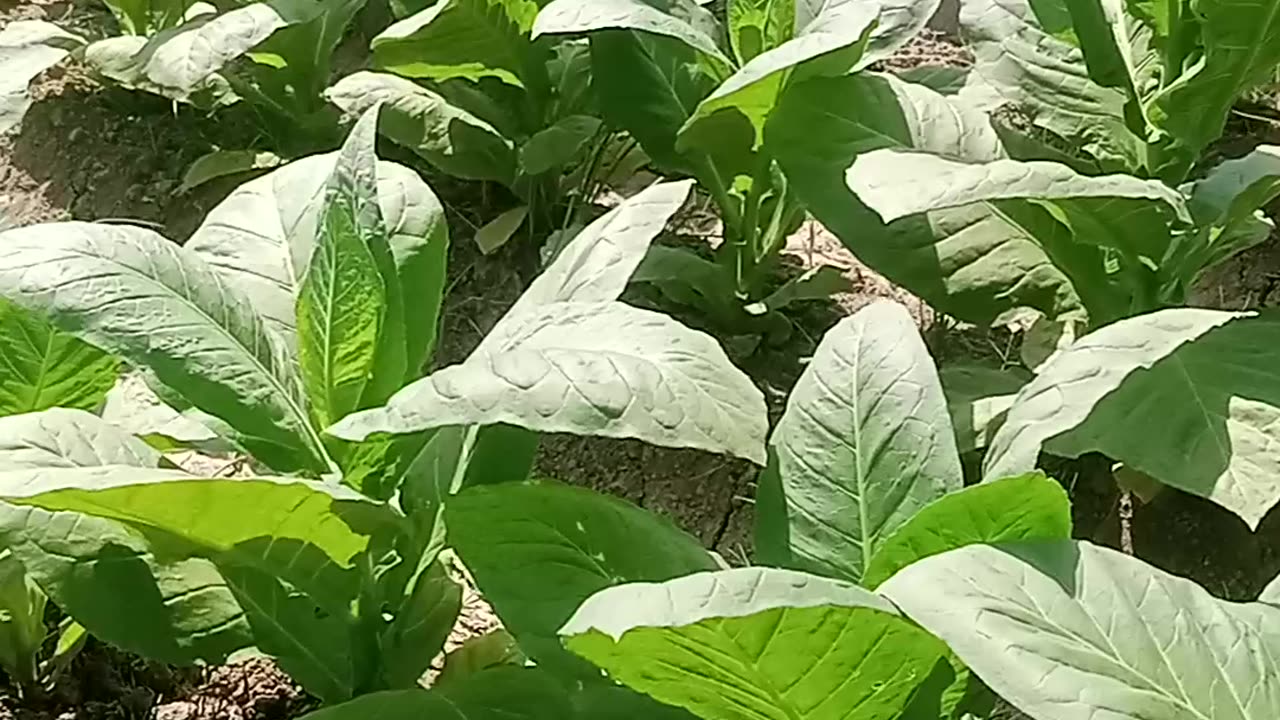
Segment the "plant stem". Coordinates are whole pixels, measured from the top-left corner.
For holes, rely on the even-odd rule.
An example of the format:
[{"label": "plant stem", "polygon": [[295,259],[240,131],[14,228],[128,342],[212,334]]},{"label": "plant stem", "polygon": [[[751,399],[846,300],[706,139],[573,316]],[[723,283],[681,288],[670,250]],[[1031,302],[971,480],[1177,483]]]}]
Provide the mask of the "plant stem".
[{"label": "plant stem", "polygon": [[570,197],[564,218],[561,224],[561,231],[566,230],[571,223],[581,198],[587,193],[604,150],[612,133],[607,127],[602,126],[598,133],[598,137],[583,176],[580,181],[576,193]]}]

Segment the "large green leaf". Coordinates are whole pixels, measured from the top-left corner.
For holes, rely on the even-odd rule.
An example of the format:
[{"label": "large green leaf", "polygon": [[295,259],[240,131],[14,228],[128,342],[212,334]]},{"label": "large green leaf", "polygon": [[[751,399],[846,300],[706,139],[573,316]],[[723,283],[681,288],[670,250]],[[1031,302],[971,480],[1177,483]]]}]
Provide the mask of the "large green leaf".
[{"label": "large green leaf", "polygon": [[325,93],[327,99],[349,116],[357,116],[382,102],[380,130],[386,137],[409,148],[446,173],[459,178],[510,183],[513,177],[516,157],[511,142],[488,123],[422,86],[391,74],[361,71],[341,79]]},{"label": "large green leaf", "polygon": [[1099,718],[1188,718],[1222,720],[1265,720],[1280,712],[1280,664],[1273,650],[1280,641],[1280,608],[1262,604],[1241,604],[1219,601],[1191,581],[1171,576],[1124,554],[1082,542],[1062,541],[991,546],[974,545],[927,559],[905,569],[884,585],[881,591],[914,620],[939,637],[998,694],[1037,720],[1087,720]]},{"label": "large green leaf", "polygon": [[[389,293],[380,274],[375,252],[389,258],[388,234],[378,208],[375,147],[378,112],[376,108],[363,115],[339,155],[326,189],[322,217],[310,261],[304,274],[297,301],[299,366],[313,419],[322,428],[358,408],[380,360],[393,364],[386,371],[392,378],[404,376],[403,342],[389,344],[391,351],[399,350],[398,365],[383,358],[382,338],[403,335],[403,306],[393,321]],[[402,327],[392,326],[397,319]]]},{"label": "large green leaf", "polygon": [[615,302],[654,237],[686,199],[689,183],[660,184],[631,198],[581,232],[515,304],[466,362],[439,371],[397,392],[385,407],[353,414],[329,430],[340,439],[359,441],[380,433],[405,434],[449,425],[508,424],[542,432],[569,432],[641,439],[654,444],[728,452],[762,463],[765,422],[762,397],[747,377],[735,369],[712,338],[684,327],[666,316]]},{"label": "large green leaf", "polygon": [[786,410],[769,441],[773,457],[768,471],[779,477],[762,479],[761,484],[780,483],[784,506],[765,501],[772,496],[762,492],[757,511],[760,524],[786,524],[786,547],[760,549],[775,557],[788,557],[795,567],[859,583],[884,539],[932,501],[963,486],[963,475],[941,385],[927,350],[910,315],[900,304],[880,300],[841,322],[825,336],[789,398]]},{"label": "large green leaf", "polygon": [[10,22],[0,31],[0,134],[6,133],[19,124],[33,102],[28,86],[39,75],[63,60],[74,50],[86,44],[84,39],[65,31],[53,24],[38,20],[19,20]]},{"label": "large green leaf", "polygon": [[699,571],[716,569],[716,560],[693,538],[663,519],[620,500],[587,490],[551,483],[508,483],[471,488],[449,500],[445,510],[450,542],[475,577],[481,593],[489,600],[527,654],[542,662],[563,665],[566,659],[555,634],[583,601],[600,589],[630,581],[659,581]]},{"label": "large green leaf", "polygon": [[1276,421],[1280,416],[1280,371],[1264,349],[1280,338],[1280,319],[1273,314],[1250,315],[1195,309],[1170,309],[1125,320],[1085,336],[1048,362],[1015,400],[1006,421],[993,440],[985,470],[990,478],[1031,467],[1039,449],[1071,458],[1094,450],[1165,483],[1211,500],[1234,512],[1254,528],[1280,497],[1280,483],[1273,469],[1280,460],[1276,450]]},{"label": "large green leaf", "polygon": [[441,0],[435,4],[392,25],[374,38],[371,44],[376,66],[402,75],[442,81],[457,78],[472,80],[491,77],[516,86],[545,84],[545,70],[538,67],[537,56],[528,36],[539,7],[533,0]]},{"label": "large green leaf", "polygon": [[961,547],[979,543],[990,544],[1019,541],[1069,539],[1072,531],[1071,506],[1065,490],[1056,482],[1038,472],[971,486],[944,496],[922,509],[887,538],[872,557],[863,579],[864,586],[876,588],[899,571],[917,561]]},{"label": "large green leaf", "polygon": [[314,20],[324,11],[324,4],[311,0],[267,0],[247,4],[219,14],[202,15],[176,29],[161,32],[150,39],[132,61],[142,77],[165,94],[178,99],[186,99],[194,92],[202,88],[209,77],[282,29]]},{"label": "large green leaf", "polygon": [[560,631],[570,649],[604,668],[613,678],[669,704],[685,707],[702,718],[758,718],[762,720],[868,720],[897,716],[944,653],[943,644],[903,619],[889,602],[870,592],[843,582],[785,570],[746,568],[693,575],[659,584],[638,583],[609,588],[589,598]]},{"label": "large green leaf", "polygon": [[118,361],[96,348],[67,333],[59,331],[44,319],[0,299],[0,386],[0,416],[36,411],[54,407],[66,407],[93,410],[101,404],[114,383],[119,369]]},{"label": "large green leaf", "polygon": [[[295,298],[311,256],[321,219],[326,185],[336,166],[337,152],[301,159],[243,185],[209,213],[204,222],[184,246],[211,264],[226,282],[248,296],[270,325],[293,346],[296,329]],[[417,326],[405,334],[407,364],[412,377],[416,377],[435,344],[438,310],[443,292],[448,236],[443,207],[433,192],[414,171],[398,164],[382,161],[376,166],[380,214],[391,236],[390,243],[398,271],[403,307],[412,309]]]},{"label": "large green leaf", "polygon": [[748,62],[701,102],[681,133],[681,144],[686,141],[686,133],[694,133],[698,123],[721,111],[742,113],[755,130],[757,145],[762,138],[764,124],[788,84],[814,77],[830,77],[844,75],[859,65],[868,39],[878,18],[878,8],[863,3],[844,0],[827,3],[820,14],[798,31],[796,37],[774,49],[762,53]]},{"label": "large green leaf", "polygon": [[979,163],[1003,157],[1003,149],[985,116],[920,85],[908,84],[890,76],[863,73],[849,77],[811,80],[788,90],[766,127],[766,148],[780,161],[792,189],[814,215],[861,260],[946,313],[971,322],[988,323],[1010,309],[1021,306],[1037,308],[1052,317],[1083,312],[1077,292],[1023,228],[984,204],[936,212],[885,224],[849,190],[844,176],[858,154],[881,148],[915,149]]},{"label": "large green leaf", "polygon": [[231,287],[200,257],[147,230],[129,226],[61,223],[11,230],[0,235],[0,294],[25,310],[45,316],[58,328],[147,369],[190,403],[234,427],[240,443],[262,461],[280,470],[322,472],[329,466],[319,439],[311,428],[300,398],[297,378],[283,343],[265,326],[250,296]]},{"label": "large green leaf", "polygon": [[996,89],[1003,98],[1026,109],[1036,125],[1058,135],[1102,161],[1107,168],[1135,172],[1146,165],[1144,138],[1134,135],[1125,122],[1126,93],[1118,87],[1105,87],[1092,80],[1079,48],[1067,40],[1074,34],[1070,16],[1063,2],[1031,2],[1027,0],[966,0],[961,6],[960,25],[975,58],[975,70],[987,84]]},{"label": "large green leaf", "polygon": [[423,720],[427,718],[434,720],[567,720],[575,716],[568,695],[552,677],[536,669],[510,668],[497,668],[478,673],[461,682],[430,690],[395,690],[367,694],[345,703],[321,709],[302,716],[300,720]]}]

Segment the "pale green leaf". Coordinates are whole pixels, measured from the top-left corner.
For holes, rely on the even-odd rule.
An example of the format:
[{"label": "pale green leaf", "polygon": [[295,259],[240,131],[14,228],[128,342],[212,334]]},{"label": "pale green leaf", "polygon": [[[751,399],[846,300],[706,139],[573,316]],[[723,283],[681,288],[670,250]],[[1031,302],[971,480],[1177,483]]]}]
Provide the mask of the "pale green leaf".
[{"label": "pale green leaf", "polygon": [[156,34],[138,53],[133,61],[147,81],[175,99],[186,99],[203,85],[211,75],[220,71],[231,61],[242,56],[283,28],[310,22],[323,13],[323,5],[313,0],[268,0],[264,2],[253,2],[217,15],[203,15],[176,29]]},{"label": "pale green leaf", "polygon": [[883,149],[858,156],[848,171],[848,181],[851,189],[887,222],[930,210],[953,208],[975,203],[1014,199],[1047,200],[1099,200],[1109,208],[1130,199],[1164,205],[1167,215],[1190,224],[1190,214],[1181,195],[1157,180],[1142,180],[1128,175],[1082,176],[1064,164],[1041,161],[996,160],[983,163],[958,162],[934,155]]},{"label": "pale green leaf", "polygon": [[975,485],[946,495],[922,509],[887,538],[871,559],[863,580],[865,587],[876,588],[899,571],[919,560],[972,544],[991,544],[1018,541],[1069,539],[1072,531],[1071,507],[1065,490],[1056,482],[1038,472]]},{"label": "pale green leaf", "polygon": [[71,51],[84,45],[85,40],[50,23],[39,20],[19,20],[8,22],[0,32],[0,135],[17,127],[33,102],[28,86],[35,78],[67,57]]},{"label": "pale green leaf", "polygon": [[750,718],[762,720],[868,720],[898,716],[944,652],[944,645],[904,619],[890,603],[865,589],[839,581],[785,570],[748,568],[695,574],[659,584],[641,583],[617,586],[598,593],[585,602],[560,631],[570,649],[602,667],[614,679],[669,704],[684,707],[703,718]]},{"label": "pale green leaf", "polygon": [[533,28],[534,37],[549,34],[582,34],[605,30],[636,31],[673,38],[728,67],[729,63],[720,50],[715,39],[716,23],[710,12],[692,0],[553,0],[539,13]]},{"label": "pale green leaf", "polygon": [[391,140],[412,150],[448,174],[465,179],[490,180],[506,183],[512,182],[516,157],[511,142],[488,123],[422,86],[391,74],[362,71],[343,78],[325,92],[325,97],[347,116],[356,117],[375,105],[382,103],[380,131]]},{"label": "pale green leaf", "polygon": [[890,76],[862,73],[848,77],[812,80],[789,90],[766,126],[766,147],[779,161],[793,190],[810,211],[865,263],[944,312],[970,322],[989,323],[1003,313],[1021,305],[1040,309],[1051,317],[1082,312],[1080,300],[1069,280],[1057,269],[1024,228],[983,205],[933,212],[886,225],[851,192],[845,182],[846,171],[859,154],[882,148],[915,149],[980,163],[1003,157],[1001,145],[985,116],[922,86],[905,83]]},{"label": "pale green leaf", "polygon": [[138,371],[123,374],[107,394],[101,410],[102,418],[152,445],[163,449],[175,447],[195,447],[213,450],[227,450],[226,444],[213,430],[202,423],[199,411],[183,412],[165,403],[147,383],[146,376]]},{"label": "pale green leaf", "polygon": [[315,245],[298,291],[297,309],[299,366],[312,417],[321,428],[359,408],[375,369],[396,378],[405,376],[403,340],[383,347],[384,337],[404,332],[392,323],[404,321],[402,306],[394,319],[389,304],[391,292],[381,275],[375,252],[390,258],[389,236],[378,206],[375,147],[378,111],[375,107],[360,118],[338,155],[334,170],[328,181]]},{"label": "pale green leaf", "polygon": [[1099,718],[1191,718],[1207,720],[1268,720],[1280,712],[1280,664],[1273,649],[1280,641],[1280,608],[1258,603],[1242,604],[1219,601],[1189,580],[1171,576],[1129,556],[1083,542],[1063,541],[999,545],[973,545],[923,560],[901,571],[881,589],[908,616],[945,641],[992,690],[1032,717],[1059,720],[1095,720]]},{"label": "pale green leaf", "polygon": [[229,423],[237,432],[237,440],[264,463],[283,470],[324,471],[329,466],[319,439],[311,428],[298,391],[298,380],[283,343],[265,326],[251,296],[231,287],[199,256],[147,230],[129,226],[61,223],[11,230],[0,235],[0,294],[29,312],[47,317],[56,327],[151,371],[163,383],[200,409]]},{"label": "pale green leaf", "polygon": [[18,559],[11,552],[2,552],[0,556],[0,666],[23,693],[34,691],[40,680],[37,668],[38,654],[45,639],[44,614],[48,598],[31,579]]},{"label": "pale green leaf", "polygon": [[526,653],[541,662],[561,664],[573,658],[565,656],[555,634],[585,599],[603,588],[631,581],[659,581],[717,567],[714,558],[694,539],[667,521],[618,499],[587,490],[551,483],[507,483],[472,488],[450,499],[446,507],[449,540],[475,578],[480,591],[493,606]]},{"label": "pale green leaf", "polygon": [[123,430],[81,410],[55,408],[37,412],[0,417],[0,471],[48,468],[67,468],[121,465],[144,468],[158,467],[161,458],[160,453]]},{"label": "pale green leaf", "polygon": [[1018,368],[997,369],[979,364],[948,365],[940,369],[939,376],[947,399],[948,409],[957,440],[957,449],[962,453],[987,447],[991,438],[1002,422],[1006,412],[1017,394],[1030,378],[1030,374]]},{"label": "pale green leaf", "polygon": [[65,407],[93,410],[102,403],[118,374],[119,364],[117,360],[72,335],[58,330],[47,321],[0,298],[0,416],[35,411],[53,407]]},{"label": "pale green leaf", "polygon": [[823,12],[798,31],[795,38],[752,59],[701,102],[681,132],[680,144],[685,144],[687,133],[693,133],[698,123],[721,111],[735,111],[743,115],[755,130],[757,146],[762,140],[765,123],[788,84],[815,77],[842,76],[860,65],[867,40],[877,20],[877,9],[866,4],[844,0],[828,3]]},{"label": "pale green leaf", "polygon": [[491,254],[506,244],[525,222],[529,211],[529,206],[521,205],[502,213],[478,229],[474,237],[474,241],[481,252],[487,255]]},{"label": "pale green leaf", "polygon": [[795,15],[794,0],[728,0],[726,9],[729,40],[739,64],[747,62],[763,52],[776,48],[793,37],[795,29]]},{"label": "pale green leaf", "polygon": [[768,472],[778,472],[785,506],[758,502],[759,523],[786,523],[787,548],[770,549],[771,554],[790,557],[795,567],[860,583],[870,561],[884,540],[930,502],[963,486],[963,476],[937,373],[911,316],[901,305],[880,300],[841,322],[825,336],[789,398],[787,408],[769,440],[776,461]]},{"label": "pale green leaf", "polygon": [[[226,283],[247,295],[272,328],[294,346],[296,329],[295,298],[313,250],[321,220],[326,186],[337,163],[337,153],[305,157],[241,186],[211,212],[184,247],[210,263]],[[443,206],[417,173],[401,165],[381,160],[376,169],[380,214],[390,234],[390,243],[399,276],[403,307],[413,309],[414,327],[404,335],[408,368],[413,378],[425,363],[435,342],[438,310],[443,291],[448,238]]]},{"label": "pale green leaf", "polygon": [[984,468],[989,478],[1032,467],[1039,449],[1072,458],[1096,450],[1163,483],[1209,499],[1229,509],[1254,528],[1280,497],[1280,485],[1277,481],[1276,422],[1280,415],[1280,374],[1265,350],[1280,333],[1280,322],[1273,314],[1251,315],[1196,309],[1168,309],[1122,321],[1085,336],[1047,363],[1016,399],[994,440]]},{"label": "pale green leaf", "polygon": [[535,81],[536,56],[529,35],[538,6],[533,0],[441,0],[435,4],[390,26],[371,41],[375,65],[403,76],[428,78],[437,81],[458,78],[475,81],[488,76],[519,87]]},{"label": "pale green leaf", "polygon": [[270,169],[279,166],[284,161],[273,152],[248,150],[215,150],[200,157],[191,164],[184,174],[183,179],[175,194],[182,194],[216,179]]}]

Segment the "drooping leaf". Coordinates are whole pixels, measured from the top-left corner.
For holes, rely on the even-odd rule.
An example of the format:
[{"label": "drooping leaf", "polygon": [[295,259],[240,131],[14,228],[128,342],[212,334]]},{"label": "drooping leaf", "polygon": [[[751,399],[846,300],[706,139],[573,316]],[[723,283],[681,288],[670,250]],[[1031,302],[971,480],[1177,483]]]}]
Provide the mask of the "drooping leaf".
[{"label": "drooping leaf", "polygon": [[132,372],[122,375],[107,394],[101,410],[102,419],[136,436],[150,445],[164,450],[180,447],[190,447],[213,450],[228,450],[229,444],[214,431],[201,422],[205,418],[197,411],[181,411],[165,403],[148,384],[144,373]]},{"label": "drooping leaf", "polygon": [[324,9],[324,5],[314,0],[267,0],[247,4],[219,14],[202,15],[177,28],[161,32],[150,39],[133,60],[139,72],[148,82],[175,99],[184,100],[203,87],[210,76],[220,71],[231,61],[242,56],[283,28],[313,21]]},{"label": "drooping leaf", "polygon": [[0,300],[0,415],[9,415],[60,407],[92,410],[102,403],[116,378],[119,364],[117,360],[70,334],[60,331],[42,318],[24,310],[5,300]]},{"label": "drooping leaf", "polygon": [[84,45],[85,40],[50,23],[38,20],[20,20],[10,22],[0,30],[0,134],[6,133],[18,126],[33,102],[28,86],[35,78],[67,57],[71,51]]},{"label": "drooping leaf", "polygon": [[643,439],[654,444],[727,452],[762,462],[761,440],[765,431],[762,397],[746,377],[734,368],[711,337],[690,330],[665,316],[614,302],[651,241],[688,196],[689,182],[658,185],[630,199],[580,233],[513,306],[467,361],[437,372],[397,393],[385,407],[350,415],[328,432],[345,440],[362,440],[379,433],[405,434],[442,426],[504,423],[542,432],[568,432]]},{"label": "drooping leaf", "polygon": [[757,504],[758,522],[786,524],[786,548],[767,549],[770,555],[790,557],[796,567],[859,583],[883,540],[927,504],[963,485],[963,476],[939,378],[912,318],[902,306],[883,300],[862,309],[827,333],[788,400],[787,408],[769,443],[775,459],[767,472],[777,472],[782,491],[782,507],[761,499]]},{"label": "drooping leaf", "polygon": [[1262,604],[1236,604],[1217,600],[1191,581],[1168,575],[1130,556],[1083,542],[1062,541],[998,545],[973,545],[923,560],[903,570],[883,586],[881,591],[914,620],[946,642],[995,692],[1032,717],[1071,720],[1106,717],[1209,718],[1216,720],[1264,720],[1280,710],[1280,666],[1272,649],[1280,639],[1280,608]]},{"label": "drooping leaf", "polygon": [[702,718],[747,717],[774,720],[857,720],[898,716],[945,650],[941,643],[902,618],[891,604],[867,590],[839,581],[785,570],[746,568],[686,576],[660,584],[638,583],[617,586],[598,593],[585,602],[560,631],[570,649],[602,667],[614,678],[665,703],[685,707]]},{"label": "drooping leaf", "polygon": [[600,130],[602,124],[599,118],[583,115],[572,115],[561,119],[545,129],[533,135],[519,149],[519,166],[522,173],[529,175],[536,175],[563,168],[572,162],[574,158],[581,154],[589,140]]},{"label": "drooping leaf", "polygon": [[469,638],[456,648],[445,655],[442,669],[434,685],[443,686],[449,683],[457,682],[488,669],[509,665],[520,667],[524,666],[527,660],[514,637],[504,629],[498,628],[486,633]]},{"label": "drooping leaf", "polygon": [[877,8],[863,3],[844,1],[825,3],[823,11],[809,23],[798,30],[796,37],[774,49],[760,54],[742,67],[700,103],[681,133],[679,142],[683,145],[699,123],[722,111],[742,113],[755,130],[757,146],[761,141],[765,122],[788,84],[815,77],[831,77],[844,75],[859,65],[868,39],[877,19]]},{"label": "drooping leaf", "polygon": [[1032,115],[1034,123],[1094,156],[1110,170],[1136,172],[1146,165],[1144,140],[1131,131],[1125,121],[1126,92],[1116,87],[1104,87],[1092,80],[1079,48],[1064,38],[1074,31],[1064,3],[1021,0],[968,0],[961,5],[960,26],[975,57],[975,71],[1008,102],[1019,105]]},{"label": "drooping leaf", "polygon": [[345,703],[321,709],[302,716],[301,720],[365,720],[372,717],[381,720],[420,720],[424,718],[435,720],[563,720],[574,716],[568,695],[552,677],[537,669],[511,668],[495,668],[475,675],[457,684],[430,690],[417,689],[384,691],[367,694]]},{"label": "drooping leaf", "polygon": [[478,229],[474,237],[474,241],[479,250],[484,254],[491,254],[505,245],[524,224],[529,212],[529,206],[521,205],[504,212]]},{"label": "drooping leaf", "polygon": [[922,509],[888,537],[871,559],[863,580],[864,585],[874,589],[904,568],[919,560],[972,544],[991,544],[1020,541],[1070,539],[1072,527],[1070,501],[1061,485],[1038,472],[971,486],[944,496]]},{"label": "drooping leaf", "polygon": [[441,0],[433,5],[390,26],[371,41],[375,65],[403,76],[428,78],[437,81],[459,78],[475,81],[489,76],[518,87],[545,84],[545,77],[538,77],[537,56],[528,36],[539,6],[531,0]]},{"label": "drooping leaf", "polygon": [[480,591],[489,600],[525,652],[542,663],[575,668],[559,646],[556,633],[582,601],[603,588],[629,581],[658,581],[717,567],[714,558],[694,539],[665,520],[615,498],[587,490],[550,483],[505,483],[472,488],[448,500],[446,515],[450,541],[476,579]]},{"label": "drooping leaf", "polygon": [[615,303],[564,302],[547,305],[522,315],[501,344],[458,365],[442,369],[396,393],[385,407],[350,415],[328,431],[345,440],[362,440],[379,433],[404,434],[442,426],[504,423],[542,432],[564,432],[636,439],[667,447],[689,447],[732,454],[762,463],[765,420],[762,396],[747,377],[735,369],[713,338],[682,326],[664,315]]},{"label": "drooping leaf", "polygon": [[861,73],[849,77],[812,80],[789,89],[766,126],[766,147],[780,162],[793,190],[815,216],[864,262],[942,311],[971,322],[988,323],[1006,311],[1019,306],[1038,308],[1051,317],[1083,312],[1077,292],[1023,228],[983,205],[934,212],[885,225],[846,185],[844,174],[859,154],[881,148],[915,149],[980,163],[1003,157],[1000,143],[985,116],[924,87],[902,82],[890,76]]},{"label": "drooping leaf", "polygon": [[465,179],[490,180],[507,183],[512,181],[516,161],[512,143],[488,123],[428,89],[403,78],[384,73],[361,71],[343,78],[325,92],[326,98],[348,116],[355,117],[382,102],[380,130],[386,137],[409,148],[446,173]]},{"label": "drooping leaf", "polygon": [[316,425],[324,427],[358,408],[379,362],[390,363],[389,375],[404,377],[403,341],[389,346],[390,352],[399,351],[398,365],[384,357],[383,336],[403,333],[403,328],[391,327],[395,319],[403,323],[404,307],[399,307],[399,318],[391,318],[388,290],[379,271],[375,253],[390,257],[388,235],[378,207],[375,145],[378,111],[376,107],[360,118],[340,153],[326,187],[322,218],[311,257],[297,293],[298,352],[302,381]]},{"label": "drooping leaf", "polygon": [[988,478],[1031,466],[1039,449],[1071,458],[1095,450],[1163,483],[1209,499],[1229,509],[1254,528],[1280,496],[1280,485],[1271,469],[1279,461],[1273,448],[1274,422],[1280,415],[1280,376],[1264,349],[1280,332],[1280,322],[1273,314],[1251,315],[1196,309],[1169,309],[1121,321],[1085,336],[1047,363],[1033,381],[1017,396],[1005,423],[994,438],[985,469]]},{"label": "drooping leaf", "polygon": [[1182,265],[1171,272],[1190,280],[1201,270],[1265,240],[1269,236],[1273,223],[1259,218],[1256,212],[1280,194],[1280,147],[1262,145],[1243,157],[1222,162],[1193,184],[1189,193],[1188,203],[1200,231],[1195,237],[1195,242],[1182,253]]},{"label": "drooping leaf", "polygon": [[283,345],[264,324],[251,296],[232,287],[195,254],[136,226],[61,223],[11,230],[0,235],[0,294],[26,311],[43,316],[60,329],[149,370],[163,383],[200,409],[227,422],[237,433],[237,440],[263,462],[283,470],[325,471],[328,463],[319,439],[311,428],[298,392],[298,381]]},{"label": "drooping leaf", "polygon": [[716,22],[710,12],[694,0],[552,0],[538,15],[533,27],[533,37],[550,34],[582,34],[605,30],[635,31],[672,38],[728,67],[729,63],[720,50],[715,40]]},{"label": "drooping leaf", "polygon": [[[302,158],[242,186],[209,213],[204,222],[184,246],[212,265],[225,282],[245,293],[274,330],[294,345],[296,328],[295,297],[314,248],[314,241],[322,216],[325,187],[337,163],[337,153]],[[413,309],[414,328],[405,335],[407,365],[411,376],[416,378],[435,344],[439,303],[443,293],[448,237],[443,207],[432,191],[415,172],[398,164],[382,161],[377,164],[378,202],[382,219],[390,235],[390,244],[398,272],[403,307]]]}]

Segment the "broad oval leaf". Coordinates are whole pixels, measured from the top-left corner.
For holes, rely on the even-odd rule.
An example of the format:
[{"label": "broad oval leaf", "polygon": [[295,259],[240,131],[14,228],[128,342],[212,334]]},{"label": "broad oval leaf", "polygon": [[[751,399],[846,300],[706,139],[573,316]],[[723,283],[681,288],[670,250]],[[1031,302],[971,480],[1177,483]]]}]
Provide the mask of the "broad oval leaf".
[{"label": "broad oval leaf", "polygon": [[1063,541],[990,546],[974,545],[923,560],[900,572],[881,589],[907,615],[940,638],[994,691],[1034,718],[1061,720],[1094,720],[1101,717],[1196,718],[1219,720],[1265,720],[1280,712],[1280,664],[1273,650],[1280,641],[1280,608],[1264,604],[1238,604],[1217,600],[1191,581],[1171,576],[1127,555],[1083,542]]},{"label": "broad oval leaf", "polygon": [[786,547],[762,549],[774,557],[788,557],[795,567],[859,583],[882,542],[930,502],[963,486],[963,475],[941,385],[931,359],[912,318],[901,305],[880,300],[839,323],[823,339],[788,400],[787,407],[769,443],[773,457],[768,472],[778,476],[761,480],[761,485],[780,483],[783,505],[763,501],[771,496],[763,491],[757,512],[760,525],[785,525]]},{"label": "broad oval leaf", "polygon": [[941,497],[922,509],[888,537],[872,557],[863,579],[864,586],[874,589],[904,568],[919,560],[972,544],[991,544],[1020,541],[1070,539],[1072,529],[1071,506],[1065,490],[1055,481],[1039,473],[1031,473],[968,487]]},{"label": "broad oval leaf", "polygon": [[408,80],[391,74],[362,71],[343,78],[325,92],[326,98],[348,116],[359,116],[375,105],[382,104],[380,132],[393,141],[410,149],[450,175],[466,179],[487,180],[510,183],[514,175],[516,155],[511,142],[491,125],[430,90]]},{"label": "broad oval leaf", "polygon": [[516,636],[525,652],[541,662],[561,665],[572,660],[559,646],[556,633],[584,600],[605,587],[631,581],[657,581],[718,567],[714,558],[693,538],[668,521],[618,499],[588,490],[551,483],[504,483],[471,488],[450,499],[445,510],[450,542],[475,577],[481,593],[491,602],[508,629]]},{"label": "broad oval leaf", "polygon": [[162,382],[196,406],[234,427],[239,442],[262,461],[281,470],[322,472],[329,466],[321,442],[310,426],[298,390],[298,380],[282,343],[264,324],[249,295],[238,292],[194,254],[149,231],[130,226],[61,223],[17,229],[0,234],[0,294],[28,311],[47,317],[55,326],[152,372]]},{"label": "broad oval leaf", "polygon": [[940,642],[901,617],[891,603],[868,591],[843,582],[786,570],[745,568],[692,575],[659,584],[637,583],[612,587],[589,598],[560,631],[568,647],[605,669],[610,676],[665,703],[684,707],[703,718],[749,717],[764,720],[869,720],[897,716],[946,650]]},{"label": "broad oval leaf", "polygon": [[18,126],[33,102],[28,86],[35,78],[67,57],[71,51],[84,45],[85,40],[50,23],[38,20],[18,20],[7,23],[0,33],[0,134],[6,133]]},{"label": "broad oval leaf", "polygon": [[1085,336],[1050,361],[1016,399],[1003,426],[993,440],[984,471],[989,478],[1032,467],[1039,449],[1070,457],[1098,451],[1162,482],[1213,501],[1232,511],[1254,528],[1280,497],[1280,483],[1276,480],[1275,422],[1280,416],[1280,373],[1268,352],[1272,338],[1280,339],[1280,319],[1270,313],[1257,316],[1197,309],[1169,309],[1122,321]]},{"label": "broad oval leaf", "polygon": [[116,359],[70,334],[60,331],[44,319],[0,298],[0,371],[0,415],[10,415],[60,407],[92,410],[101,405],[116,379],[120,365]]},{"label": "broad oval leaf", "polygon": [[766,419],[762,394],[730,361],[712,337],[689,329],[666,316],[617,303],[560,302],[546,305],[521,315],[498,346],[437,372],[397,392],[384,407],[352,414],[328,430],[337,437],[355,442],[380,433],[406,434],[443,426],[505,423],[540,432],[564,432],[636,439],[667,447],[689,447],[733,454],[762,464]]},{"label": "broad oval leaf", "polygon": [[988,323],[1014,307],[1034,307],[1053,317],[1084,312],[1076,290],[1025,229],[983,205],[933,212],[886,225],[846,185],[846,172],[859,154],[882,148],[915,149],[980,163],[1002,157],[1005,153],[985,114],[973,110],[923,86],[906,83],[893,77],[860,72],[855,76],[811,80],[789,89],[766,125],[765,142],[786,173],[790,187],[817,218],[861,260],[946,313],[971,322]]},{"label": "broad oval leaf", "polygon": [[[294,346],[296,330],[296,295],[312,253],[323,206],[325,187],[337,164],[337,153],[305,157],[241,186],[211,212],[184,247],[207,261],[227,283],[247,295],[271,327]],[[416,173],[401,165],[381,160],[377,165],[379,210],[390,235],[390,244],[399,274],[403,305],[425,322],[405,335],[407,366],[416,370],[423,365],[434,343],[437,311],[443,291],[444,271],[448,237],[442,204]]]}]

